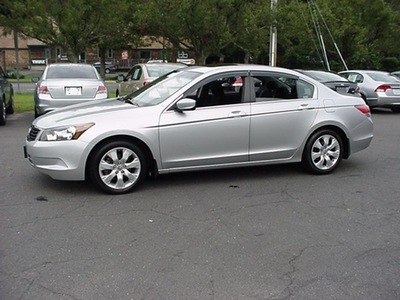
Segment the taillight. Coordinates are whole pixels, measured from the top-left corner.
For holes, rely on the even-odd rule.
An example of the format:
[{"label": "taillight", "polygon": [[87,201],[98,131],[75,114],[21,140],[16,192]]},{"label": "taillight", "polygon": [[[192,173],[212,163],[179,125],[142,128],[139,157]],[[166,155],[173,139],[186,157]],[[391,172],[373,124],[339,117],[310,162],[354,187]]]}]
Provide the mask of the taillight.
[{"label": "taillight", "polygon": [[143,84],[143,86],[145,86],[151,83],[147,81],[144,81]]},{"label": "taillight", "polygon": [[362,113],[367,116],[371,116],[371,112],[369,106],[367,105],[356,105],[355,107]]},{"label": "taillight", "polygon": [[49,94],[49,90],[47,86],[42,84],[42,86],[41,84],[38,90],[38,94]]},{"label": "taillight", "polygon": [[360,93],[361,91],[361,90],[359,86],[357,86],[354,90],[355,93]]},{"label": "taillight", "polygon": [[107,88],[105,86],[101,85],[99,87],[98,85],[97,94],[100,94],[107,93]]},{"label": "taillight", "polygon": [[375,90],[375,92],[385,92],[389,89],[391,89],[391,86],[389,85],[380,85],[382,86],[378,86]]}]

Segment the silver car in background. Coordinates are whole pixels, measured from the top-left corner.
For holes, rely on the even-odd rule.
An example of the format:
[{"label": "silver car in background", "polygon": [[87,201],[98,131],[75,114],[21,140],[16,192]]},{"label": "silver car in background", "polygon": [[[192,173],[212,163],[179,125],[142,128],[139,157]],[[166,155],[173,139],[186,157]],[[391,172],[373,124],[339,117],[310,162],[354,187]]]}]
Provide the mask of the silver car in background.
[{"label": "silver car in background", "polygon": [[153,63],[148,63],[138,64],[134,65],[128,72],[126,76],[119,74],[117,82],[116,96],[125,95],[129,94],[150,83],[156,79],[172,71],[182,68],[186,67],[188,65],[178,63],[151,62]]},{"label": "silver car in background", "polygon": [[315,70],[297,70],[299,72],[309,76],[314,79],[324,84],[333,90],[339,93],[344,94],[351,94],[360,97],[360,92],[359,94],[360,89],[356,82],[351,82],[345,78],[335,73],[325,71]]},{"label": "silver car in background", "polygon": [[[324,85],[305,75],[287,69],[253,65],[233,65],[209,67],[190,67],[178,70],[161,77],[150,84],[125,97],[77,105],[49,113],[33,121],[25,145],[25,156],[33,166],[41,172],[59,180],[80,180],[91,179],[97,187],[111,194],[120,194],[132,191],[146,176],[176,172],[223,168],[300,162],[307,171],[314,174],[328,174],[352,154],[368,147],[373,137],[373,126],[369,108],[360,97],[340,95]],[[239,89],[232,89],[230,83],[236,81],[240,76],[242,84]]]},{"label": "silver car in background", "polygon": [[371,108],[379,107],[386,108],[390,108],[394,112],[400,112],[400,81],[398,80],[387,72],[370,70],[350,70],[348,71],[339,72],[339,74],[349,80],[349,81],[357,83],[360,89],[360,93],[362,97]]},{"label": "silver car in background", "polygon": [[37,83],[34,92],[34,106],[35,118],[55,109],[87,101],[100,100],[108,98],[108,91],[103,81],[94,66],[87,64],[57,63],[48,65],[45,69],[41,77]]}]

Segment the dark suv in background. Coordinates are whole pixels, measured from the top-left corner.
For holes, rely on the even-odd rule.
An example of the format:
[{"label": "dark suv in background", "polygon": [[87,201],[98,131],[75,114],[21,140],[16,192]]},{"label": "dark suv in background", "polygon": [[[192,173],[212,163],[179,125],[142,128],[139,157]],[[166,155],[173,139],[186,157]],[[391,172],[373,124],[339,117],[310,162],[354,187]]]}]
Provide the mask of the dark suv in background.
[{"label": "dark suv in background", "polygon": [[14,108],[13,95],[14,93],[12,84],[8,81],[8,76],[1,66],[0,67],[0,101],[1,99],[0,108],[0,125],[5,125],[6,123],[7,118],[7,114],[11,114],[14,113]]}]

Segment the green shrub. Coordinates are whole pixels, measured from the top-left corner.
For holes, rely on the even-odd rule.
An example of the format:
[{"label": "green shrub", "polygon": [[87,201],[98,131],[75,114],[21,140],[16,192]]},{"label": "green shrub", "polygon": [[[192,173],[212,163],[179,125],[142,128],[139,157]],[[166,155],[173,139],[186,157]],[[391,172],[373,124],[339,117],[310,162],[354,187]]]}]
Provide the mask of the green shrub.
[{"label": "green shrub", "polygon": [[18,74],[19,74],[19,78],[22,79],[26,78],[25,77],[23,74],[19,73],[18,73],[15,70],[11,69],[7,69],[7,73],[9,77],[9,79],[17,79],[17,74]]}]

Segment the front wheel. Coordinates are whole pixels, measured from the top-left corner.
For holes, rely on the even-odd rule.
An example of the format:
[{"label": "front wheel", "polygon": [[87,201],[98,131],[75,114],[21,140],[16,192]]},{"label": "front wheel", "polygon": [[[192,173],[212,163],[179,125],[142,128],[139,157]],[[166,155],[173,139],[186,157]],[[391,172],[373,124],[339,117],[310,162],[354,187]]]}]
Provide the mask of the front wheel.
[{"label": "front wheel", "polygon": [[0,100],[1,101],[0,106],[0,125],[5,125],[7,120],[6,111],[6,107],[5,102],[4,100]]},{"label": "front wheel", "polygon": [[92,162],[89,166],[89,173],[92,180],[96,186],[110,194],[121,194],[131,192],[144,177],[146,170],[146,165],[145,156],[140,148],[131,143],[123,141],[114,141],[99,148],[94,155]]},{"label": "front wheel", "polygon": [[340,163],[342,159],[343,155],[343,143],[341,137],[334,131],[328,129],[319,131],[313,134],[307,142],[303,155],[302,164],[305,169],[311,173],[320,175],[327,174],[333,171]]},{"label": "front wheel", "polygon": [[13,114],[14,112],[14,100],[13,95],[10,95],[9,104],[9,105],[6,109],[6,114]]}]

